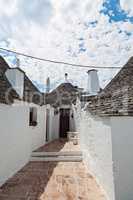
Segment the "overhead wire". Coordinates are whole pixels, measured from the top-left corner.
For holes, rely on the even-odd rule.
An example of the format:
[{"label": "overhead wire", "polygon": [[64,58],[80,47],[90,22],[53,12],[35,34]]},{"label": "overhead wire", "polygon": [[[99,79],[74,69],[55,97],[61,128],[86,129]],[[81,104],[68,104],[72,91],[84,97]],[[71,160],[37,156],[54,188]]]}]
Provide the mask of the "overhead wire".
[{"label": "overhead wire", "polygon": [[29,58],[37,60],[51,63],[65,65],[75,67],[85,68],[98,69],[116,69],[114,70],[119,69],[121,69],[121,67],[117,67],[109,66],[111,67],[107,66],[106,67],[104,66],[98,66],[86,65],[78,64],[67,62],[55,60],[48,59],[44,58],[31,55],[24,53],[18,51],[5,48],[1,47],[0,46],[0,50],[5,51],[10,53],[14,53],[14,54]]}]

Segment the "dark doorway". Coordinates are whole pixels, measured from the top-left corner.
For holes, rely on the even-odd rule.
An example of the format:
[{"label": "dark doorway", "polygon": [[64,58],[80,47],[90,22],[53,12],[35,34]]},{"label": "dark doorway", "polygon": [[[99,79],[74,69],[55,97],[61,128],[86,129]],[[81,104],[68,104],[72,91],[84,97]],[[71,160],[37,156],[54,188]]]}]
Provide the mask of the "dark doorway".
[{"label": "dark doorway", "polygon": [[70,113],[70,109],[60,109],[60,138],[67,138],[67,132],[69,131],[69,127]]}]

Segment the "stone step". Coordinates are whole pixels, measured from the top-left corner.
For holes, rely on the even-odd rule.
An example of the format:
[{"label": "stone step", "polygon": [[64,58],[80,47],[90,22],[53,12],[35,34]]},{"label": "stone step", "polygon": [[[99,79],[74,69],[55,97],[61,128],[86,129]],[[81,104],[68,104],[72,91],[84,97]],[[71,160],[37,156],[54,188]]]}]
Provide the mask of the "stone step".
[{"label": "stone step", "polygon": [[34,157],[50,157],[65,156],[82,156],[82,152],[80,151],[70,151],[62,152],[64,151],[60,152],[33,152],[31,156]]},{"label": "stone step", "polygon": [[54,157],[50,156],[51,157],[47,156],[49,157],[43,156],[45,157],[42,156],[38,157],[40,156],[34,157],[36,156],[32,157],[31,157],[30,161],[38,162],[42,161],[43,162],[81,162],[82,160],[82,156],[52,156]]}]

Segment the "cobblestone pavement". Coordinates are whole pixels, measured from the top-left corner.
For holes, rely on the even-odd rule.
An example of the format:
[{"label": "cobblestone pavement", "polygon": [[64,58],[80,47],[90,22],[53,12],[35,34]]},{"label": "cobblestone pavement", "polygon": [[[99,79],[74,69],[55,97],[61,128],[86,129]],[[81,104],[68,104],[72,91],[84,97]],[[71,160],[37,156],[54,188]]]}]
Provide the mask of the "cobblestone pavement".
[{"label": "cobblestone pavement", "polygon": [[[4,184],[0,189],[0,200],[106,200],[102,193],[94,178],[90,175],[83,162],[29,162],[26,166]],[[58,141],[57,140],[45,146],[40,148],[39,151],[75,151],[80,149],[78,145],[74,145],[70,142]]]},{"label": "cobblestone pavement", "polygon": [[94,179],[87,171],[83,163],[67,162],[58,162],[60,163],[52,162],[31,162],[28,164],[12,178],[5,184],[0,188],[0,200],[105,200],[105,199],[99,187],[96,183]]}]

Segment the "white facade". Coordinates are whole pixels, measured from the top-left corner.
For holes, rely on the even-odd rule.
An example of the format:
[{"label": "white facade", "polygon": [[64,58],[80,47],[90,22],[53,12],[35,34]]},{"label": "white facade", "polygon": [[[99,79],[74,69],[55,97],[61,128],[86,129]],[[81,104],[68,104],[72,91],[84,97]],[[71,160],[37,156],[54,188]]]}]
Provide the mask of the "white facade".
[{"label": "white facade", "polygon": [[97,117],[93,117],[86,111],[81,111],[78,107],[76,112],[75,110],[75,118],[77,130],[80,134],[80,142],[81,148],[83,152],[84,160],[86,163],[89,169],[95,177],[97,181],[101,186],[103,189],[108,200],[114,200],[114,187],[113,176],[112,155],[111,130],[110,121],[110,119],[109,118],[105,118],[101,119]]},{"label": "white facade", "polygon": [[7,69],[7,71],[5,73],[10,83],[20,97],[21,98],[23,97],[24,85],[24,72],[23,72],[20,70],[16,68],[11,68],[13,69]]},{"label": "white facade", "polygon": [[23,105],[14,104],[11,106],[3,104],[0,104],[0,138],[1,136],[0,143],[0,185],[1,185],[9,178],[13,175],[25,165],[29,160],[32,151],[41,146],[45,144],[45,111],[45,107],[43,106],[44,107],[37,106],[38,124],[34,127],[30,127],[29,124],[29,109],[30,105],[27,104],[27,106],[22,104]]},{"label": "white facade", "polygon": [[33,151],[38,148],[44,145],[46,141],[46,106],[41,106],[41,107],[34,104],[30,104],[29,108],[30,107],[32,107],[32,106],[37,108],[37,126],[29,126],[29,130],[31,135],[32,135],[32,151]]},{"label": "white facade", "polygon": [[116,200],[132,200],[133,198],[133,117],[128,117],[124,116],[126,117],[111,117],[112,146],[113,146],[112,150],[113,150],[114,175],[115,189],[115,194]]},{"label": "white facade", "polygon": [[71,106],[62,105],[62,106],[58,108],[58,112],[55,111],[54,107],[53,107],[49,105],[47,105],[46,108],[46,112],[49,112],[49,116],[47,120],[49,120],[49,121],[46,126],[48,125],[49,126],[48,129],[48,142],[52,141],[52,140],[60,138],[60,108],[67,109],[69,109],[70,107],[70,112],[69,131],[75,131],[76,127],[75,126],[75,122],[74,115],[73,110],[72,112]]},{"label": "white facade", "polygon": [[91,115],[88,110],[81,110],[78,104],[74,109],[76,126],[77,130],[80,134],[80,140],[81,146],[86,164],[87,164],[89,169],[95,177],[97,181],[102,187],[105,192],[107,199],[112,200],[133,200],[133,161],[132,157],[133,147],[133,117],[122,116],[120,117],[99,117],[95,115]]},{"label": "white facade", "polygon": [[[108,200],[132,200],[133,196],[133,162],[132,158],[133,146],[133,117],[129,117],[125,116],[121,117],[99,117],[95,115],[91,115],[87,109],[82,109],[79,101],[77,105],[73,107],[70,113],[70,131],[78,131],[80,134],[80,140],[81,148],[83,152],[84,160],[92,174],[94,175],[97,181],[105,193]],[[49,111],[49,125],[48,142],[59,138],[60,118],[59,107],[58,112],[52,107],[50,105],[44,106],[39,106],[32,103],[31,104],[17,101],[12,105],[0,104],[0,137],[1,135],[0,144],[0,186],[19,170],[28,162],[32,152],[46,143],[46,121],[47,111]],[[37,126],[29,126],[29,117],[30,107],[37,107]],[[69,108],[64,106],[61,108]]]},{"label": "white facade", "polygon": [[73,109],[71,109],[70,112],[70,132],[75,132],[76,130],[76,123],[75,125],[76,122],[75,121]]},{"label": "white facade", "polygon": [[49,119],[46,120],[49,120],[48,126],[49,124],[48,131],[49,129],[48,134],[48,142],[53,141],[51,140],[58,139],[59,137],[59,115],[60,117],[59,113],[57,114],[55,114],[54,109],[52,106],[48,105],[47,104],[47,109],[46,109],[47,111],[45,112],[49,112]]},{"label": "white facade", "polygon": [[51,140],[57,139],[61,136],[59,136],[59,130],[60,132],[59,128],[60,130],[59,124],[60,116],[59,112],[58,114],[54,113],[54,109],[51,114],[52,114],[51,122],[50,127],[51,125]]}]

